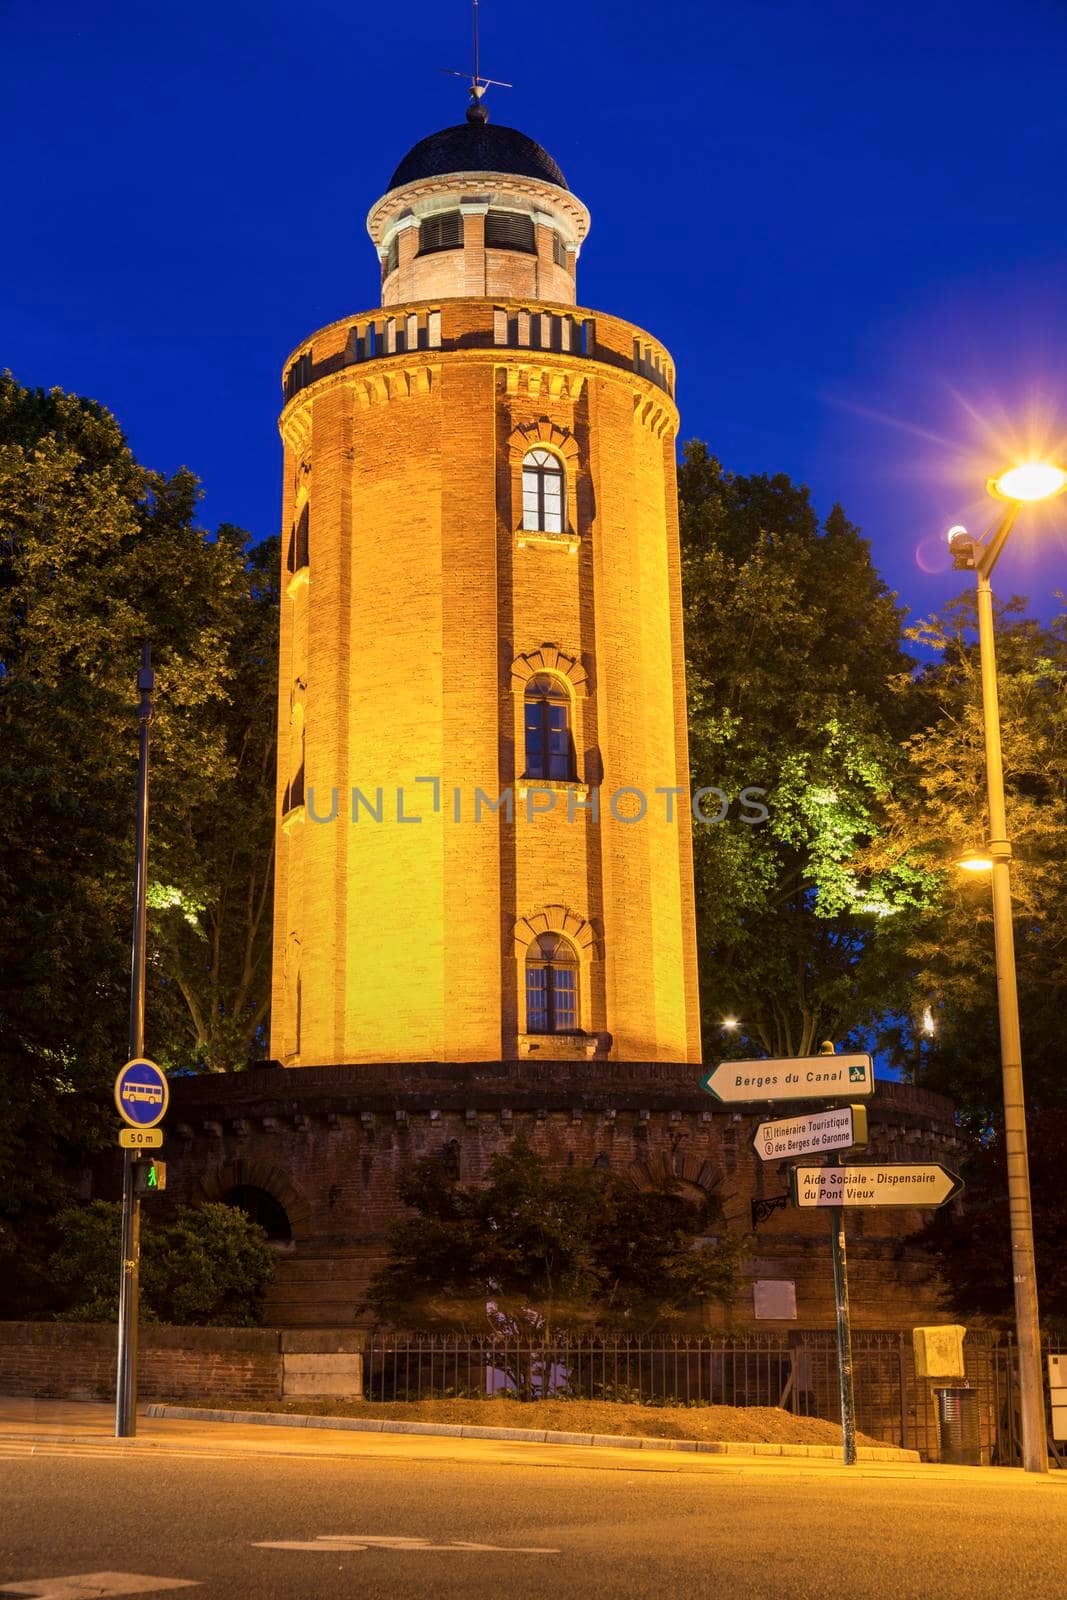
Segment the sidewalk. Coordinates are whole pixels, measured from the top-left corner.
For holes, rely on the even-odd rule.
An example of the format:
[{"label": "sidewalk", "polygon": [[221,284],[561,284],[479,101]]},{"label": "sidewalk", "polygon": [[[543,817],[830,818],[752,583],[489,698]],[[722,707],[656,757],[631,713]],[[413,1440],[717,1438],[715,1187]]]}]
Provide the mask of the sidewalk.
[{"label": "sidewalk", "polygon": [[[838,1455],[833,1458],[767,1455],[767,1448],[730,1446],[724,1453],[678,1449],[685,1442],[627,1440],[577,1448],[550,1440],[513,1439],[509,1434],[525,1430],[482,1430],[478,1437],[457,1428],[452,1434],[394,1431],[397,1425],[382,1425],[381,1431],[327,1425],[358,1419],[301,1418],[259,1413],[270,1420],[250,1422],[256,1413],[223,1413],[233,1422],[203,1420],[205,1413],[184,1413],[184,1408],[142,1406],[134,1439],[115,1439],[113,1406],[98,1403],[0,1398],[0,1456],[81,1455],[102,1458],[160,1453],[201,1458],[279,1456],[343,1460],[426,1461],[459,1465],[533,1466],[597,1471],[794,1474],[840,1481],[891,1476],[943,1486],[947,1482],[969,1484],[975,1490],[1008,1484],[1067,1488],[1067,1474],[1053,1473],[1048,1479],[1005,1468],[959,1468],[924,1464],[912,1459],[864,1462],[845,1469]],[[183,1415],[153,1415],[153,1412],[183,1409]]]},{"label": "sidewalk", "polygon": [[[364,1433],[393,1434],[510,1441],[568,1446],[749,1457],[767,1457],[835,1461],[841,1458],[841,1447],[827,1444],[694,1441],[630,1435],[607,1435],[539,1429],[497,1428],[472,1424],[425,1422],[268,1412],[246,1412],[152,1404],[145,1407],[148,1418],[161,1418]],[[859,1447],[858,1455],[860,1462],[900,1462],[920,1464],[919,1452],[894,1447]]]}]

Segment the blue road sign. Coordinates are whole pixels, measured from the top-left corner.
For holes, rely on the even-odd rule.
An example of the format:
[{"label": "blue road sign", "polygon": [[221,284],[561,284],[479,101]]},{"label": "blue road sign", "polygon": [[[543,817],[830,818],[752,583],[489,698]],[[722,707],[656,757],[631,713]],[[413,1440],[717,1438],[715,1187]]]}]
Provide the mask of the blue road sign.
[{"label": "blue road sign", "polygon": [[169,1101],[169,1087],[164,1071],[150,1060],[141,1058],[129,1061],[120,1071],[115,1082],[115,1102],[120,1115],[129,1126],[140,1128],[151,1128],[160,1122],[166,1113]]}]

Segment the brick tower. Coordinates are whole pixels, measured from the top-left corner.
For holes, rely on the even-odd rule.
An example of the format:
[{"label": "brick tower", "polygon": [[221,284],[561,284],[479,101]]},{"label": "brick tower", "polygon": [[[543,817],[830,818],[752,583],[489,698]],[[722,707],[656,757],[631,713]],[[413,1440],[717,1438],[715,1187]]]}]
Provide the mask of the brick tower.
[{"label": "brick tower", "polygon": [[674,367],[666,350],[638,327],[576,306],[576,265],[590,218],[548,153],[520,132],[491,124],[476,100],[463,123],[421,140],[402,161],[367,221],[381,264],[381,307],[334,322],[303,341],[284,366],[284,529],[272,1055],[286,1065],[593,1059],[680,1063],[700,1060],[675,473]]}]

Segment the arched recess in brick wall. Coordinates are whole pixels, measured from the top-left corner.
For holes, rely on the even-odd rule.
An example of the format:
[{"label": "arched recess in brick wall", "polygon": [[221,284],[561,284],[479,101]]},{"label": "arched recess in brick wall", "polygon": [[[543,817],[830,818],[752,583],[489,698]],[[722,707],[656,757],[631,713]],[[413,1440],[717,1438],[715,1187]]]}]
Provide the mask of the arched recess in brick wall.
[{"label": "arched recess in brick wall", "polygon": [[630,1164],[624,1173],[639,1191],[671,1190],[674,1194],[695,1204],[702,1204],[719,1191],[723,1180],[723,1170],[696,1154],[685,1155],[680,1149],[671,1152],[660,1150]]},{"label": "arched recess in brick wall", "polygon": [[522,695],[531,679],[542,673],[547,672],[564,680],[573,697],[585,697],[589,692],[588,676],[580,658],[567,654],[554,644],[546,643],[535,650],[516,656],[511,664],[510,679],[512,691]]},{"label": "arched recess in brick wall", "polygon": [[310,1205],[282,1168],[268,1161],[238,1158],[221,1164],[213,1171],[205,1173],[199,1181],[200,1199],[204,1202],[226,1203],[225,1197],[233,1191],[247,1188],[263,1190],[283,1207],[288,1217],[294,1240],[307,1230],[311,1219]]},{"label": "arched recess in brick wall", "polygon": [[548,448],[560,457],[571,473],[577,466],[580,452],[577,440],[569,430],[563,429],[546,417],[541,417],[516,427],[509,436],[508,442],[512,460],[520,465],[527,452],[538,447]]}]

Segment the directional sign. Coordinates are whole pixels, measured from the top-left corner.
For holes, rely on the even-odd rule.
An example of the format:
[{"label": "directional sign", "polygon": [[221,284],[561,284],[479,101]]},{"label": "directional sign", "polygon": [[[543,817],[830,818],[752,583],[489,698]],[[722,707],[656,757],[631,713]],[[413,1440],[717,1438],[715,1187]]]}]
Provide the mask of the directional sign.
[{"label": "directional sign", "polygon": [[765,1161],[790,1159],[834,1149],[866,1147],[868,1134],[866,1107],[850,1105],[802,1116],[760,1123],[752,1141],[757,1154]]},{"label": "directional sign", "polygon": [[834,1207],[903,1207],[936,1208],[944,1205],[962,1190],[963,1184],[957,1175],[939,1163],[918,1164],[850,1164],[838,1167],[801,1164],[790,1171],[792,1202],[800,1208]]},{"label": "directional sign", "polygon": [[121,1070],[115,1081],[115,1101],[120,1115],[129,1126],[143,1129],[155,1127],[165,1115],[169,1101],[169,1086],[164,1072],[155,1063],[143,1058],[129,1061]]},{"label": "directional sign", "polygon": [[157,1149],[162,1147],[164,1135],[161,1128],[138,1128],[128,1127],[119,1130],[119,1147],[126,1149]]},{"label": "directional sign", "polygon": [[873,1094],[875,1088],[871,1056],[864,1054],[832,1055],[768,1060],[721,1062],[700,1080],[701,1087],[720,1102],[733,1104],[766,1101],[786,1101],[808,1099],[841,1099],[864,1098]]}]

